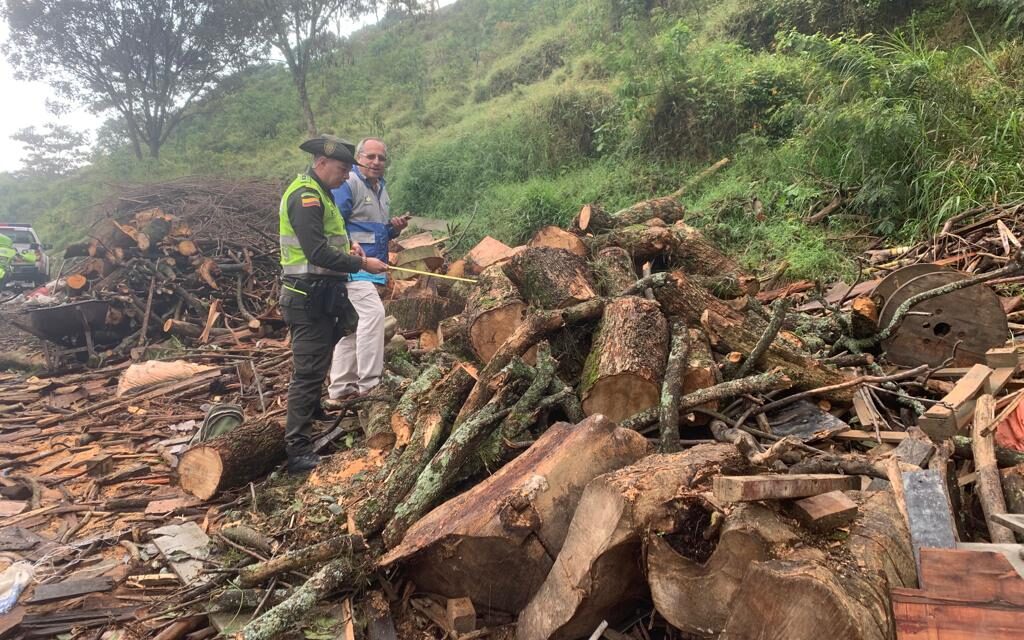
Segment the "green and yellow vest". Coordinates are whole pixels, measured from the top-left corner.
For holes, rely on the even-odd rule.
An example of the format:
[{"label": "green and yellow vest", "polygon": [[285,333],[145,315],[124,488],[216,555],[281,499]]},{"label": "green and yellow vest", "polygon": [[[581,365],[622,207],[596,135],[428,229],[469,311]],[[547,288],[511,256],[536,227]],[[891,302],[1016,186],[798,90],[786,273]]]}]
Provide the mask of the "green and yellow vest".
[{"label": "green and yellow vest", "polygon": [[330,246],[339,252],[348,255],[350,248],[350,244],[343,217],[330,194],[326,193],[315,179],[306,174],[300,174],[285,191],[282,197],[279,210],[279,237],[282,271],[283,275],[310,275],[347,276],[345,272],[335,271],[310,264],[303,252],[288,216],[288,199],[296,191],[302,189],[315,191],[318,195],[324,211],[323,219],[324,233]]}]

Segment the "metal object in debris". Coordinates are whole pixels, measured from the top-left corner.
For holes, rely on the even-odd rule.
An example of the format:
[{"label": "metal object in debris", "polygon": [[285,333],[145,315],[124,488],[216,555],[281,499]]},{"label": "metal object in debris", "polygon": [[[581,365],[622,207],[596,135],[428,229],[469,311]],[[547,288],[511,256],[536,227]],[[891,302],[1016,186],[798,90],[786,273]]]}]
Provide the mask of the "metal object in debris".
[{"label": "metal object in debris", "polygon": [[[887,359],[894,363],[910,366],[925,364],[939,366],[956,353],[949,366],[963,367],[985,362],[985,353],[988,349],[1002,345],[1008,334],[1008,322],[998,297],[989,286],[982,284],[961,289],[920,302],[912,308],[893,335],[882,343]],[[900,305],[911,297],[947,284],[965,279],[968,275],[952,270],[914,265],[895,272],[882,281],[876,290],[883,303],[879,319],[879,328],[888,326]]]}]

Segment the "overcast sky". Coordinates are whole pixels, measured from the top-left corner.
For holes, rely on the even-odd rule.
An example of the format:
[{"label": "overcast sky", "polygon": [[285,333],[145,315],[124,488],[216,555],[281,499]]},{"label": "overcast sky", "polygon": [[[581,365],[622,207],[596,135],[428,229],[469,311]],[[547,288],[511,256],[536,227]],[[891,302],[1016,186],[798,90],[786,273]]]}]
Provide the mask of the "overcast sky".
[{"label": "overcast sky", "polygon": [[[12,140],[10,136],[23,128],[31,126],[41,127],[48,123],[57,121],[74,129],[88,131],[92,142],[95,131],[109,115],[95,115],[80,107],[58,117],[51,115],[46,108],[46,99],[55,97],[53,92],[45,82],[30,82],[15,80],[14,71],[4,55],[0,55],[0,131],[0,172],[19,170],[24,152],[21,143]],[[376,22],[371,14],[357,21],[342,21],[335,25],[336,32],[346,35],[361,27]],[[6,42],[8,33],[6,21],[0,20],[0,41]],[[440,0],[440,7],[450,4],[455,0]]]}]

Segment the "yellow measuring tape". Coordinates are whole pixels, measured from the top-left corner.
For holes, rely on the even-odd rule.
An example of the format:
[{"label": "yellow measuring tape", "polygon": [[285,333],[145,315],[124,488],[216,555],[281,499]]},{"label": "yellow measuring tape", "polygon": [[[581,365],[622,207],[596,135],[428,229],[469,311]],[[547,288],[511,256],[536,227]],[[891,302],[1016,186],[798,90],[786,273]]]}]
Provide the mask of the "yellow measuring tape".
[{"label": "yellow measuring tape", "polygon": [[388,269],[406,272],[421,275],[440,278],[472,283],[476,283],[478,280],[467,278],[440,274],[413,269],[388,265]]}]

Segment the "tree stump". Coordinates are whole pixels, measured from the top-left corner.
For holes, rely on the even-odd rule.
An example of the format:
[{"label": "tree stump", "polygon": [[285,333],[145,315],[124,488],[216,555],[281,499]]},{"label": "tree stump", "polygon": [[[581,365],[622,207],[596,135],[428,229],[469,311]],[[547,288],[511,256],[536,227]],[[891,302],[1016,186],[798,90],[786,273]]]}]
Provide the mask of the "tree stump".
[{"label": "tree stump", "polygon": [[488,363],[497,350],[524,320],[528,307],[523,301],[518,289],[503,271],[501,265],[495,265],[484,270],[480,275],[476,288],[469,293],[465,312],[470,343],[474,351],[483,363]]},{"label": "tree stump", "polygon": [[523,299],[535,306],[545,309],[556,309],[571,306],[591,299],[597,296],[589,266],[582,258],[563,249],[544,247],[530,247],[523,251],[519,252],[504,264],[505,273],[515,284]]},{"label": "tree stump", "polygon": [[606,305],[603,318],[584,368],[580,388],[583,407],[588,416],[600,412],[616,422],[659,403],[662,378],[668,351],[668,325],[656,302],[632,296],[614,299]]},{"label": "tree stump", "polygon": [[275,420],[267,420],[241,426],[226,434],[186,450],[181,456],[178,467],[179,483],[182,489],[203,500],[208,500],[222,490],[240,486],[267,473],[285,458],[284,425]]},{"label": "tree stump", "polygon": [[535,233],[527,244],[530,247],[543,247],[561,249],[565,250],[577,256],[584,258],[588,255],[588,250],[584,242],[577,236],[556,226],[544,226]]},{"label": "tree stump", "polygon": [[586,637],[603,619],[613,623],[631,612],[630,604],[647,598],[647,586],[640,564],[642,541],[649,528],[664,529],[674,526],[674,498],[706,490],[711,474],[723,471],[740,472],[747,464],[735,446],[726,444],[698,445],[681,453],[652,455],[633,465],[595,478],[586,488],[573,516],[565,541],[546,580],[520,615],[517,627],[517,640],[554,640]]},{"label": "tree stump", "polygon": [[576,425],[561,422],[552,426],[525,452],[491,476],[464,493],[438,506],[411,527],[400,544],[379,562],[385,567],[402,562],[419,588],[448,597],[469,597],[475,605],[510,613],[519,612],[546,577],[569,529],[569,522],[586,484],[598,475],[634,463],[650,451],[648,442],[636,432],[616,427],[614,423],[602,417],[591,417]]},{"label": "tree stump", "polygon": [[765,640],[808,640],[826,638],[857,640],[887,640],[896,636],[889,588],[916,585],[916,571],[907,528],[890,491],[864,494],[849,491],[848,496],[861,503],[860,516],[850,528],[849,536],[837,546],[828,548],[828,554],[816,549],[797,550],[787,558],[752,563],[729,607],[731,612],[720,637],[724,640],[744,640],[755,637]]}]

